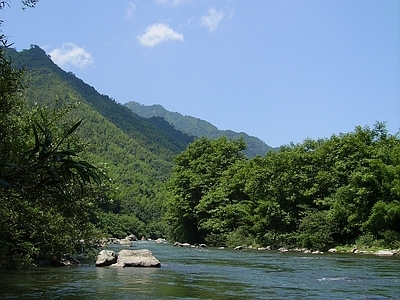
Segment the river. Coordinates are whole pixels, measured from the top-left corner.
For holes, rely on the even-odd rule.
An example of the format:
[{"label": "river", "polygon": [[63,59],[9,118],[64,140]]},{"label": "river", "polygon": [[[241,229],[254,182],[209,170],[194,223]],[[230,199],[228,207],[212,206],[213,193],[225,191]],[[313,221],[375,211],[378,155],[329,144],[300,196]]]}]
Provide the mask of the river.
[{"label": "river", "polygon": [[[170,244],[157,244],[153,242],[142,241],[133,243],[133,249],[149,249],[161,262],[161,268],[124,268],[94,267],[94,261],[86,261],[82,267],[57,268],[53,267],[39,267],[29,270],[0,270],[0,299],[175,299],[349,299],[400,299],[400,257],[377,257],[372,255],[350,254],[324,254],[280,253],[276,251],[201,249],[175,247]],[[111,249],[118,251],[118,247],[114,245]]]}]

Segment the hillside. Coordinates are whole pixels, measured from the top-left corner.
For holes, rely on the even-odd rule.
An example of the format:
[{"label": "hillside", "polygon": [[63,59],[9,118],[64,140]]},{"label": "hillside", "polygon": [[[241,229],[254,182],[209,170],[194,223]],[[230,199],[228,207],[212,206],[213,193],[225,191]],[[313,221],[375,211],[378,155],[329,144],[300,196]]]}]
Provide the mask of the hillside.
[{"label": "hillside", "polygon": [[[24,50],[20,52],[10,49],[7,53],[17,68],[26,67],[30,78],[34,74],[40,77],[40,82],[34,82],[37,86],[33,86],[32,82],[27,84],[29,89],[35,88],[38,89],[39,85],[45,84],[48,79],[55,76],[76,91],[84,100],[90,106],[104,117],[130,136],[142,142],[146,147],[155,152],[160,154],[166,150],[170,154],[175,154],[180,152],[185,149],[187,144],[191,142],[193,138],[175,129],[166,122],[165,122],[161,128],[159,123],[151,119],[143,118],[132,112],[124,106],[117,103],[109,96],[100,94],[91,86],[87,84],[70,72],[65,72],[55,64],[39,46],[33,46],[28,50]],[[30,98],[29,101],[39,100]],[[46,88],[42,91],[45,92]]]},{"label": "hillside", "polygon": [[150,118],[155,116],[162,117],[168,122],[172,124],[177,129],[190,135],[198,137],[219,138],[217,137],[225,136],[232,139],[236,139],[243,137],[247,145],[247,149],[243,152],[249,157],[253,157],[257,155],[263,156],[268,152],[277,150],[277,149],[269,146],[259,138],[247,134],[243,132],[238,133],[230,130],[220,130],[209,122],[190,116],[185,116],[177,112],[171,112],[167,110],[162,106],[157,104],[157,105],[146,106],[134,101],[130,101],[124,105],[135,113],[146,118]]},{"label": "hillside", "polygon": [[[156,234],[161,215],[161,206],[165,196],[165,183],[171,172],[173,157],[186,148],[193,138],[177,130],[162,118],[142,118],[127,108],[117,103],[108,96],[99,94],[94,88],[88,85],[71,73],[67,73],[54,64],[44,51],[35,45],[31,49],[18,52],[12,49],[6,49],[7,54],[17,68],[26,67],[26,87],[24,97],[30,107],[35,103],[52,108],[79,102],[78,109],[72,110],[72,120],[84,119],[78,131],[79,135],[89,143],[88,159],[96,165],[105,169],[112,182],[107,197],[113,200],[114,206],[106,208],[124,217],[119,221],[114,216],[107,226],[115,227],[122,219],[125,224],[121,227],[121,236],[126,232],[132,232],[139,235],[149,235]],[[136,222],[134,228],[130,227],[126,224]]]}]

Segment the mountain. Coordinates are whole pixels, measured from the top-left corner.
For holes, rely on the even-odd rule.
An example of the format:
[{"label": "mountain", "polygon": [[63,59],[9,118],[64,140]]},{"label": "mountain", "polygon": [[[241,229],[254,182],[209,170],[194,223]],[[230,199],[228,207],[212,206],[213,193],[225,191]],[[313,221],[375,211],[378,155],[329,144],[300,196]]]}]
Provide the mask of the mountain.
[{"label": "mountain", "polygon": [[[91,86],[87,84],[70,72],[66,72],[57,66],[46,54],[44,50],[37,46],[32,46],[31,49],[18,52],[12,49],[8,49],[7,53],[17,68],[26,67],[30,78],[34,74],[40,77],[40,81],[32,85],[32,79],[28,85],[29,89],[33,88],[37,88],[48,80],[54,80],[53,76],[67,84],[79,94],[85,102],[109,121],[116,125],[120,129],[133,138],[139,140],[151,150],[156,152],[161,153],[165,150],[175,154],[181,152],[194,138],[176,129],[166,122],[160,127],[159,120],[144,118],[137,115],[122,105],[117,103],[107,95],[101,95]],[[38,100],[37,97],[29,98],[31,102]],[[47,91],[49,87],[45,87],[43,92]]]},{"label": "mountain", "polygon": [[146,118],[150,118],[155,116],[164,118],[168,122],[172,124],[175,128],[192,136],[200,137],[217,138],[223,136],[233,139],[243,138],[247,144],[247,148],[244,153],[249,157],[259,155],[263,156],[270,151],[275,151],[279,148],[274,148],[269,146],[259,138],[247,134],[243,132],[238,133],[230,130],[220,130],[209,122],[190,116],[185,116],[177,112],[171,112],[167,110],[162,106],[158,104],[149,106],[143,105],[134,101],[130,101],[124,105],[135,113]]},{"label": "mountain", "polygon": [[[26,68],[24,98],[29,106],[34,106],[36,102],[42,107],[46,106],[53,110],[63,106],[79,103],[78,108],[71,111],[70,120],[74,122],[83,118],[82,124],[78,129],[77,133],[88,145],[85,158],[97,166],[105,170],[111,182],[107,196],[115,204],[110,207],[105,208],[108,213],[102,221],[107,228],[114,228],[112,234],[116,234],[115,227],[119,228],[118,235],[123,236],[127,233],[150,236],[160,236],[162,205],[165,199],[165,183],[171,173],[174,156],[183,151],[194,138],[176,129],[161,117],[144,118],[134,113],[129,109],[105,95],[100,94],[91,86],[87,84],[70,72],[66,72],[59,68],[43,50],[37,46],[33,46],[29,49],[19,52],[13,49],[5,49],[6,55],[10,57],[15,67]],[[115,216],[109,217],[111,212],[124,216],[117,220]]]},{"label": "mountain", "polygon": [[[113,204],[103,208],[105,213],[99,216],[102,228],[106,228],[108,233],[123,237],[127,233],[133,233],[139,236],[158,237],[163,231],[163,224],[161,220],[163,212],[163,204],[166,198],[165,184],[171,173],[174,156],[181,152],[194,140],[194,136],[204,136],[202,132],[193,134],[183,133],[176,124],[165,116],[151,115],[144,117],[134,112],[129,108],[118,103],[108,96],[98,93],[95,88],[87,84],[70,72],[66,72],[57,66],[45,52],[37,45],[19,52],[14,49],[5,49],[6,55],[10,57],[15,67],[26,69],[24,97],[28,106],[33,107],[37,102],[40,106],[56,110],[63,106],[79,103],[78,109],[73,109],[69,117],[72,122],[83,119],[82,125],[78,128],[77,133],[87,144],[88,149],[84,158],[105,171],[110,179],[110,185],[105,196],[111,200]],[[195,128],[203,128],[203,132],[208,130],[211,137],[217,137],[218,130],[209,123],[193,118],[189,119],[199,121],[201,126],[195,122],[191,126]],[[227,136],[232,137],[233,131],[224,131]],[[264,153],[258,149],[252,153],[260,154]],[[187,122],[185,126],[190,127]]]}]

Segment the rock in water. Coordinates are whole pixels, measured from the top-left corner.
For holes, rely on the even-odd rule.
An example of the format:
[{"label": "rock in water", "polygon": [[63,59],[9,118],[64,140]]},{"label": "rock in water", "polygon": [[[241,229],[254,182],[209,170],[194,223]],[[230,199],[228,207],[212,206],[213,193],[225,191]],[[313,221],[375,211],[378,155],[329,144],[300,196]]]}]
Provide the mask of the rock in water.
[{"label": "rock in water", "polygon": [[51,261],[50,264],[53,266],[61,267],[74,266],[79,266],[81,265],[79,261],[76,259],[70,256],[63,256],[62,258],[58,258],[54,257]]},{"label": "rock in water", "polygon": [[126,267],[161,267],[160,261],[153,256],[152,252],[146,249],[138,250],[131,250],[123,249],[125,250],[121,250],[118,254],[118,261],[117,259],[118,264],[123,265]]},{"label": "rock in water", "polygon": [[102,250],[98,255],[96,262],[96,266],[100,267],[103,266],[109,266],[117,262],[117,256],[115,252],[110,250]]},{"label": "rock in water", "polygon": [[131,245],[131,240],[127,238],[123,238],[125,239],[121,239],[119,243],[121,245]]},{"label": "rock in water", "polygon": [[380,250],[374,253],[374,254],[378,256],[391,256],[396,255],[396,252],[387,250]]}]

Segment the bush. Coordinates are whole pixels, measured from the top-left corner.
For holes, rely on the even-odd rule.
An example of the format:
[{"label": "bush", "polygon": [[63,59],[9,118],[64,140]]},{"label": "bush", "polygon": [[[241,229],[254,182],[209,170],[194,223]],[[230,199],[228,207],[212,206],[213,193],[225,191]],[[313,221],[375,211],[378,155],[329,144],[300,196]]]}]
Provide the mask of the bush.
[{"label": "bush", "polygon": [[244,227],[240,227],[235,230],[234,231],[227,234],[226,243],[227,247],[246,246],[256,246],[256,244],[255,240]]},{"label": "bush", "polygon": [[217,234],[215,233],[210,233],[212,234],[208,234],[205,238],[205,243],[206,241],[207,245],[216,247],[227,246],[227,235],[222,233]]},{"label": "bush", "polygon": [[387,230],[383,232],[382,231],[381,237],[382,235],[383,241],[382,240],[384,247],[392,249],[400,249],[400,233],[393,230]]},{"label": "bush", "polygon": [[332,247],[334,243],[333,236],[332,238],[333,227],[328,219],[328,214],[324,211],[317,212],[311,213],[302,219],[299,226],[299,231],[298,240],[297,244],[302,247],[317,250],[326,250]]},{"label": "bush", "polygon": [[355,245],[358,250],[366,250],[373,247],[379,247],[379,244],[375,237],[372,233],[365,233],[367,234],[360,235],[355,241]]}]

